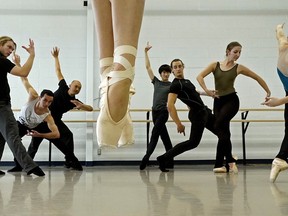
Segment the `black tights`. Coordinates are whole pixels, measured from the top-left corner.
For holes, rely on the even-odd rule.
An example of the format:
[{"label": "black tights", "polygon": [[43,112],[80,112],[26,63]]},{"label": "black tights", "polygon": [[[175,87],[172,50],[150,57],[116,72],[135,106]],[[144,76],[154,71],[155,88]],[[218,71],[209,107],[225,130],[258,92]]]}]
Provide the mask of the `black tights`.
[{"label": "black tights", "polygon": [[172,159],[176,156],[186,151],[196,148],[199,144],[201,140],[203,134],[204,128],[206,128],[215,134],[214,127],[213,129],[214,120],[214,116],[209,108],[205,107],[204,109],[198,110],[189,111],[189,119],[191,122],[191,127],[189,139],[176,145],[171,149],[161,156],[167,161],[168,161]]},{"label": "black tights", "polygon": [[224,162],[224,156],[226,159],[226,163],[235,162],[235,160],[232,156],[232,148],[230,128],[230,122],[233,117],[237,114],[240,105],[238,96],[237,96],[236,92],[231,94],[217,98],[214,99],[214,109],[215,121],[214,128],[218,136],[218,140],[216,156],[215,168],[220,167],[222,167]]},{"label": "black tights", "polygon": [[[284,160],[287,161],[288,155],[288,105],[286,102],[285,107],[284,113],[285,125],[285,132],[283,140],[281,145],[280,150],[276,157]],[[288,92],[286,90],[286,96],[288,96]]]}]

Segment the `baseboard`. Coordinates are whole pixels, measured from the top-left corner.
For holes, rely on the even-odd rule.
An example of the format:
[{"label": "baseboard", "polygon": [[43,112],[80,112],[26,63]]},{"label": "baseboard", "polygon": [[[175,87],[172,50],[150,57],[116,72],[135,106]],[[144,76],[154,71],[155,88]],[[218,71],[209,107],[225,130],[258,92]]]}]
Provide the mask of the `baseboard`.
[{"label": "baseboard", "polygon": [[[140,162],[141,161],[85,161],[81,161],[81,165],[89,167],[94,166],[139,166]],[[174,164],[177,165],[205,165],[214,164],[215,160],[174,160]],[[246,165],[251,164],[271,164],[273,159],[246,159],[246,164],[245,164],[243,160],[239,159],[236,164],[241,164]],[[61,161],[54,161],[48,162],[50,161],[36,161],[36,163],[40,166],[63,166],[65,162]],[[0,161],[0,166],[13,166],[16,164],[12,161]],[[158,165],[157,161],[155,160],[151,160],[153,161],[149,161],[149,165]]]}]

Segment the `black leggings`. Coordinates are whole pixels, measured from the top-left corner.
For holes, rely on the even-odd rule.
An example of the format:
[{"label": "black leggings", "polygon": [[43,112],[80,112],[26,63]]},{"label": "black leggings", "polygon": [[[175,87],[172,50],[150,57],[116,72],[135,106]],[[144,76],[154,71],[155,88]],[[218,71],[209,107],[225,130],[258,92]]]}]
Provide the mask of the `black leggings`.
[{"label": "black leggings", "polygon": [[180,143],[176,145],[162,156],[168,161],[178,155],[186,151],[196,148],[199,144],[201,140],[203,134],[204,128],[206,128],[215,134],[214,127],[213,128],[214,122],[214,116],[209,108],[205,107],[203,109],[197,110],[190,110],[189,113],[188,117],[191,122],[191,127],[189,140]]},{"label": "black leggings", "polygon": [[[285,125],[285,132],[283,140],[281,146],[280,150],[276,157],[284,160],[287,161],[288,155],[288,105],[286,102],[285,107],[284,113]],[[288,96],[288,92],[286,90],[286,96]]]},{"label": "black leggings", "polygon": [[220,167],[222,167],[224,162],[224,157],[226,157],[226,163],[235,162],[235,160],[232,156],[232,148],[230,128],[230,122],[232,118],[236,115],[239,109],[240,104],[239,99],[236,93],[236,92],[231,94],[223,96],[214,99],[214,108],[215,122],[214,126],[216,133],[218,136],[218,140],[216,156],[215,168]]},{"label": "black leggings", "polygon": [[148,159],[154,151],[158,142],[159,136],[160,136],[166,151],[170,150],[172,148],[172,144],[170,139],[166,125],[167,119],[168,121],[169,114],[167,110],[161,110],[155,111],[157,110],[152,110],[153,121],[154,125],[149,145],[148,146],[145,157]]}]

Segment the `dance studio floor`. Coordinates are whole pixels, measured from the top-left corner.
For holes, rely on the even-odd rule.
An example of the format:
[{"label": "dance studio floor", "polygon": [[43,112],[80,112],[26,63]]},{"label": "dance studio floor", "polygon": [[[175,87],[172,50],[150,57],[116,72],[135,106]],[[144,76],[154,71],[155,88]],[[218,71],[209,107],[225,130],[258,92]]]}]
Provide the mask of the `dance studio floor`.
[{"label": "dance studio floor", "polygon": [[[280,174],[275,184],[269,183],[270,164],[265,165],[255,165],[239,166],[239,174],[213,174],[211,165],[202,165],[176,166],[174,172],[162,173],[155,167],[149,167],[144,171],[139,171],[137,166],[105,166],[85,167],[83,172],[68,170],[62,167],[42,167],[47,175],[43,177],[28,176],[24,173],[8,174],[0,178],[0,216],[44,216],[48,215],[59,216],[159,216],[192,216],[196,215],[219,216],[229,215],[242,216],[288,215],[288,171]],[[5,172],[9,167],[2,167]]]}]

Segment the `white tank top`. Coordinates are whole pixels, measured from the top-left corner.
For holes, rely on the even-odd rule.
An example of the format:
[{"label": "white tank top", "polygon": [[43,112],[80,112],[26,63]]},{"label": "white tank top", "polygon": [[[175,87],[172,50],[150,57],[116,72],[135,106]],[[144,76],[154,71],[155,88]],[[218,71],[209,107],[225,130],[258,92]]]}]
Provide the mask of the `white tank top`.
[{"label": "white tank top", "polygon": [[44,121],[44,120],[50,113],[50,111],[41,115],[36,114],[34,108],[36,103],[38,102],[39,98],[36,99],[27,103],[22,107],[20,112],[18,116],[18,121],[22,124],[31,129],[35,128],[37,126]]}]

